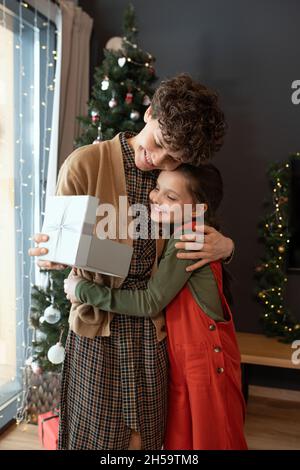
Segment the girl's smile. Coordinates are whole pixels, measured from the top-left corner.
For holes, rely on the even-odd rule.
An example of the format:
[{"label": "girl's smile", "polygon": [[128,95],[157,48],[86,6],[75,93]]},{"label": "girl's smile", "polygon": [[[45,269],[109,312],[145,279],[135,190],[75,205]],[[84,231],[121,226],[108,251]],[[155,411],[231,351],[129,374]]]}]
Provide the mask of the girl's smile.
[{"label": "girl's smile", "polygon": [[169,206],[160,205],[154,204],[152,208],[154,212],[161,213],[170,213],[170,209]]},{"label": "girl's smile", "polygon": [[175,171],[161,171],[158,177],[156,187],[150,192],[149,197],[151,204],[151,219],[157,223],[161,222],[172,223],[177,222],[182,220],[182,215],[184,211],[184,204],[194,204],[195,202],[188,188],[187,181],[184,175],[179,171],[173,170]]}]

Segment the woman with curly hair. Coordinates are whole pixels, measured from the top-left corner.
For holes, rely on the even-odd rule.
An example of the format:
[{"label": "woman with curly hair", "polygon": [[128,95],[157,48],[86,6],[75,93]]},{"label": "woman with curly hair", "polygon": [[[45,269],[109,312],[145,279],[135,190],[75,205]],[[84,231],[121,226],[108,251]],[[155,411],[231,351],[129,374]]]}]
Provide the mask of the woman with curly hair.
[{"label": "woman with curly hair", "polygon": [[[164,439],[167,407],[167,380],[168,364],[165,321],[163,312],[152,318],[119,315],[82,302],[71,305],[69,322],[70,328],[67,340],[62,375],[59,442],[59,449],[84,449],[107,450],[136,449],[160,449]],[[185,75],[180,75],[169,80],[163,81],[156,91],[152,103],[145,113],[145,126],[139,134],[121,133],[110,140],[76,149],[64,162],[58,175],[57,195],[89,195],[99,197],[100,203],[113,205],[118,214],[120,196],[127,196],[129,205],[138,204],[149,206],[148,194],[155,188],[159,170],[175,170],[184,162],[196,166],[209,159],[220,146],[225,132],[224,116],[219,106],[216,94]],[[78,269],[79,276],[96,283],[127,290],[145,289],[155,269],[160,252],[157,240],[151,238],[151,225],[149,217],[146,227],[149,236],[130,240],[121,240],[117,232],[116,240],[133,246],[133,256],[126,280]],[[203,249],[177,254],[195,262],[188,268],[196,269],[214,260],[230,258],[233,251],[233,242],[212,227],[207,227]],[[41,246],[30,249],[30,255],[39,256],[43,254]],[[34,238],[37,243],[47,240],[47,234],[39,234]],[[60,267],[40,261],[39,266],[49,269]],[[128,214],[120,214],[125,220]],[[128,215],[127,227],[130,222]]]}]

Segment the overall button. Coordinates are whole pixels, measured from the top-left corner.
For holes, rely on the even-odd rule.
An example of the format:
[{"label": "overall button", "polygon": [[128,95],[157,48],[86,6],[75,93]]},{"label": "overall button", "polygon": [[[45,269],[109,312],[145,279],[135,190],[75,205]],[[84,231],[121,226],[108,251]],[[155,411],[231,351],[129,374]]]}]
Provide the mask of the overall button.
[{"label": "overall button", "polygon": [[214,348],[214,352],[218,353],[222,351],[222,348],[218,346],[215,346]]},{"label": "overall button", "polygon": [[222,367],[218,367],[217,369],[217,373],[220,374],[224,373],[224,368]]},{"label": "overall button", "polygon": [[209,326],[209,330],[212,331],[216,330],[216,326],[214,324],[210,324]]}]

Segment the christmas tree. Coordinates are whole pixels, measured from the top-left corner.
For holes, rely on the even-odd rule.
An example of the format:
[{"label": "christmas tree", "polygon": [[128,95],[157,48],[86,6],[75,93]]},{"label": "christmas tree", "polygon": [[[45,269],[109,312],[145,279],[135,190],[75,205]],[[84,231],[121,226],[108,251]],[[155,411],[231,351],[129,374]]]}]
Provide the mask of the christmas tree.
[{"label": "christmas tree", "polygon": [[43,271],[46,278],[43,286],[33,286],[30,319],[30,323],[32,330],[32,343],[29,349],[30,355],[26,360],[26,365],[23,376],[23,394],[22,402],[17,411],[17,424],[25,419],[29,422],[37,423],[38,415],[55,408],[59,404],[60,390],[60,374],[62,363],[64,359],[64,347],[68,331],[68,321],[70,309],[70,303],[66,298],[63,286],[63,281],[69,274],[70,268],[60,271]]},{"label": "christmas tree", "polygon": [[272,198],[271,211],[264,217],[259,226],[260,232],[260,240],[264,243],[265,249],[265,253],[260,263],[255,269],[255,275],[257,282],[256,297],[263,308],[262,320],[264,331],[267,336],[278,336],[283,342],[290,342],[300,338],[300,325],[285,304],[284,296],[288,279],[286,271],[288,246],[290,242],[289,217],[289,196],[291,176],[291,159],[300,159],[300,154],[298,153],[283,162],[273,164],[270,168],[268,174],[270,178],[270,183],[272,191]]},{"label": "christmas tree", "polygon": [[133,6],[129,5],[124,14],[123,30],[124,34],[123,38],[113,38],[108,44],[104,52],[105,57],[102,64],[96,69],[94,77],[95,81],[92,91],[92,97],[88,104],[89,116],[81,116],[77,118],[80,122],[83,130],[82,135],[75,141],[75,146],[78,147],[99,141],[113,138],[118,132],[125,131],[139,132],[144,126],[143,115],[149,105],[154,92],[153,85],[157,79],[153,65],[155,58],[137,46],[137,36],[138,32],[135,22],[135,14]]},{"label": "christmas tree", "polygon": [[[156,79],[153,66],[154,57],[138,48],[136,41],[138,32],[135,23],[135,16],[134,9],[131,4],[126,10],[124,16],[124,36],[120,41],[117,50],[105,49],[105,60],[96,71],[92,98],[89,104],[90,113],[89,117],[79,117],[84,129],[81,137],[77,140],[76,145],[78,147],[114,137],[118,132],[127,130],[137,132],[144,126],[143,116],[153,94],[152,84]],[[63,287],[63,281],[69,274],[70,268],[63,271],[44,271],[47,278],[47,283],[46,287],[33,286],[30,320],[33,332],[31,357],[27,359],[27,365],[31,367],[32,371],[38,374],[45,371],[59,371],[64,357],[64,347],[68,331],[68,318],[70,310],[70,304],[65,295]]]},{"label": "christmas tree", "polygon": [[28,365],[31,365],[33,372],[38,373],[45,371],[59,371],[64,358],[64,347],[68,331],[68,320],[70,309],[70,303],[67,299],[64,290],[63,282],[70,272],[70,268],[60,271],[47,271],[43,274],[47,277],[46,287],[34,286],[32,290],[32,301],[30,318],[30,322],[33,329],[32,342],[32,355],[28,361]]}]

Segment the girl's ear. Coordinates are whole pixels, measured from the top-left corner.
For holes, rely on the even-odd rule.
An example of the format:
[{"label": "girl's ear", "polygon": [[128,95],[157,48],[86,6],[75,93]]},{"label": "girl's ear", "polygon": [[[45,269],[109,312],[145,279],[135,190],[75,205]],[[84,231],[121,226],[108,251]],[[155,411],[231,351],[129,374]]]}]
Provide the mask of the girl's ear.
[{"label": "girl's ear", "polygon": [[152,117],[152,109],[151,105],[150,105],[145,112],[144,117],[144,122],[147,123]]}]

